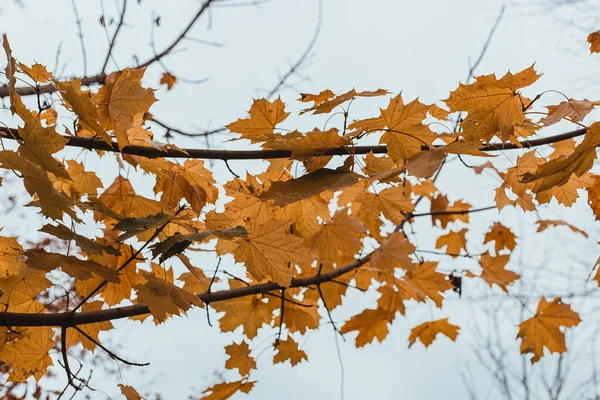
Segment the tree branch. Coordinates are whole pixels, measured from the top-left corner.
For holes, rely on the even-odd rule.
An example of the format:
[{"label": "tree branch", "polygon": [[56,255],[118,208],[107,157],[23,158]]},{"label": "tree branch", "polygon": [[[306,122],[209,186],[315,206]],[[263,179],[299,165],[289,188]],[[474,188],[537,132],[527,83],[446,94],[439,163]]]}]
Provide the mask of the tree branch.
[{"label": "tree branch", "polygon": [[[198,159],[237,160],[291,158],[292,151],[286,150],[223,150],[201,149],[185,149],[179,150],[171,148],[163,150],[154,147],[136,146],[129,146],[119,149],[117,142],[113,142],[110,145],[102,140],[82,137],[64,136],[68,140],[66,146],[84,148],[90,150],[100,150],[142,156],[152,158],[175,158]],[[561,134],[538,139],[521,141],[518,145],[511,143],[490,144],[479,149],[483,151],[496,151],[529,148],[551,144],[583,135],[588,131],[583,128]],[[388,148],[384,145],[373,145],[369,146],[356,146],[351,149],[345,147],[331,148],[323,151],[319,150],[319,155],[324,156],[331,155],[346,156],[352,154],[366,154],[370,152],[377,154],[386,154]],[[0,139],[17,140],[22,140],[18,134],[16,128],[0,127]]]}]

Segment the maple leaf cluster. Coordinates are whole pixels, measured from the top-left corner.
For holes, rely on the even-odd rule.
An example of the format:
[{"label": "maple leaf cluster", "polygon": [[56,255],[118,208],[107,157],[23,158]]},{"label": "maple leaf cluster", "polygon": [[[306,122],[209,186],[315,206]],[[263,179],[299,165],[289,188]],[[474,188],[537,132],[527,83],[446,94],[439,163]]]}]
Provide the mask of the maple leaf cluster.
[{"label": "maple leaf cluster", "polygon": [[[16,61],[4,36],[11,110],[20,127],[2,132],[2,141],[16,140],[17,146],[0,150],[0,168],[14,171],[46,221],[39,231],[56,241],[75,244],[63,252],[43,245],[24,248],[17,237],[0,236],[0,320],[5,328],[0,334],[0,356],[10,383],[42,378],[53,363],[52,352],[65,352],[79,344],[88,351],[107,350],[99,341],[99,333],[113,329],[112,318],[153,319],[158,325],[195,307],[217,311],[221,332],[241,332],[236,341],[226,347],[226,369],[237,370],[241,379],[217,384],[203,393],[207,399],[225,399],[238,392],[249,393],[255,385],[250,376],[257,366],[251,346],[262,327],[277,329],[273,363],[290,362],[291,367],[309,359],[299,344],[302,336],[321,325],[322,316],[343,305],[348,289],[378,292],[377,305],[351,316],[335,331],[354,334],[357,348],[386,338],[392,321],[405,314],[407,302],[427,303],[443,310],[444,298],[460,291],[460,279],[480,280],[506,293],[521,276],[510,267],[510,257],[519,242],[512,230],[498,221],[490,226],[481,244],[487,250],[478,256],[468,254],[470,213],[480,211],[465,200],[452,201],[434,185],[439,170],[449,156],[487,158],[497,151],[513,149],[521,153],[512,167],[501,171],[489,160],[475,169],[497,177],[495,205],[484,209],[518,208],[527,213],[553,200],[569,208],[585,189],[594,214],[600,219],[600,177],[590,172],[600,140],[600,121],[555,141],[539,135],[542,130],[563,120],[582,126],[584,119],[600,102],[570,99],[546,106],[543,114],[530,112],[544,96],[525,97],[522,92],[540,78],[533,65],[515,74],[478,76],[472,84],[460,84],[444,101],[430,105],[396,95],[373,117],[351,121],[343,127],[305,131],[282,128],[290,115],[283,100],[254,99],[247,116],[227,125],[234,138],[259,145],[269,165],[264,172],[237,177],[220,186],[207,165],[190,151],[156,141],[145,123],[156,98],[153,89],[142,87],[144,70],[127,68],[109,75],[98,91],[83,90],[80,79],[58,80],[41,64],[27,66]],[[581,321],[577,313],[559,299],[541,299],[535,315],[520,324],[521,352],[533,354],[532,362],[538,361],[545,352],[566,352],[563,327],[573,327]],[[153,197],[138,194],[133,181],[121,175],[107,185],[83,163],[61,156],[65,147],[77,144],[96,149],[104,165],[115,152],[118,162],[154,179]],[[456,277],[440,271],[437,262],[423,259],[404,228],[420,217],[430,217],[432,227],[442,231],[435,242],[436,252],[453,257],[468,256],[479,261],[479,270],[462,269]],[[302,118],[336,111],[352,101],[388,96],[387,90],[353,91],[337,94],[328,89],[316,94],[301,94]],[[39,84],[53,84],[61,101],[50,107],[28,108],[15,88],[17,75]],[[440,334],[456,341],[461,329],[445,318],[423,322],[412,329],[407,342],[430,346]],[[229,258],[245,268],[246,276],[212,273],[194,264],[190,250],[202,249]],[[561,220],[538,220],[538,231],[563,226],[583,235],[588,234]],[[74,126],[59,133],[58,113],[75,117]],[[119,385],[126,398],[140,398],[134,387]],[[165,72],[160,81],[171,89],[177,78]],[[99,234],[92,238],[77,232],[91,224]],[[534,148],[539,145],[551,146],[552,154],[543,158]],[[69,295],[56,294],[57,284],[71,283]],[[64,365],[70,383],[79,384],[64,356]],[[378,146],[356,146],[365,137],[380,141]],[[433,128],[454,123],[457,129],[438,132]],[[597,48],[597,33],[590,35],[593,50]],[[147,157],[149,149],[165,157]],[[172,266],[186,268],[178,277]],[[215,292],[213,283],[229,287]]]}]

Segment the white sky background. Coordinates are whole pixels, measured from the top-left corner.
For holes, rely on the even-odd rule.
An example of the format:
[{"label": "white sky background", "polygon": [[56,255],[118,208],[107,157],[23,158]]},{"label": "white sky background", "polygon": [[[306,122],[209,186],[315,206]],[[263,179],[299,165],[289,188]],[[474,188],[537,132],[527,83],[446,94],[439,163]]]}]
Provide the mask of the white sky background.
[{"label": "white sky background", "polygon": [[[358,90],[388,89],[395,94],[401,91],[407,102],[418,96],[426,104],[444,98],[466,77],[470,60],[476,59],[503,2],[467,0],[386,1],[324,0],[323,25],[310,65],[301,72],[311,79],[296,85],[301,92],[317,92],[327,88],[339,93],[354,87]],[[318,12],[318,1],[275,0],[257,7],[221,8],[214,10],[209,31],[206,17],[192,30],[191,37],[225,43],[221,49],[186,41],[184,50],[164,59],[175,76],[191,79],[211,78],[201,85],[177,84],[171,93],[160,87],[152,111],[158,119],[183,129],[217,127],[244,116],[252,100],[277,82],[276,68],[282,71],[301,54],[313,34]],[[468,301],[450,293],[443,312],[433,311],[429,305],[409,305],[406,317],[397,318],[385,343],[354,349],[354,333],[339,343],[344,367],[344,399],[416,399],[467,398],[468,394],[459,374],[470,363],[478,398],[494,398],[494,384],[473,355],[473,324],[486,329],[487,322],[481,312],[487,301]],[[185,398],[194,387],[200,391],[218,381],[218,374],[236,380],[236,374],[224,370],[224,347],[240,335],[222,334],[208,326],[203,309],[175,319],[155,328],[153,322],[116,321],[108,343],[120,346],[119,355],[130,360],[152,363],[142,371],[130,368],[123,371],[123,383],[136,387],[143,394],[161,392],[167,400]],[[543,9],[511,3],[476,74],[517,72],[536,62],[536,69],[545,73],[529,94],[553,88],[575,98],[599,99],[593,78],[600,62],[600,57],[590,57],[585,40],[587,32],[571,28]],[[83,65],[70,1],[25,1],[24,9],[4,0],[0,14],[0,29],[8,34],[15,57],[27,65],[35,60],[54,69],[57,45],[63,42],[58,69],[66,76],[82,74]],[[520,246],[511,259],[513,269],[520,271],[521,264],[577,270],[574,286],[583,288],[582,282],[599,252],[593,246],[599,235],[583,197],[572,211],[554,205],[540,212],[545,219],[562,218],[597,235],[586,242],[558,230],[534,236],[533,216],[514,210],[504,210],[499,219],[520,237]],[[271,366],[271,349],[261,355],[251,379],[259,381],[249,397],[267,399],[340,398],[340,371],[332,328],[326,324],[300,341],[310,360],[292,369],[288,364]],[[161,16],[161,26],[155,30],[158,50],[171,42],[198,7],[196,1],[130,1],[125,26],[114,54],[120,68],[136,63],[130,58],[133,51],[142,61],[151,55],[149,29],[153,10]],[[488,176],[477,176],[454,161],[442,174],[438,187],[452,200],[463,197],[476,207],[491,205],[496,181]],[[107,49],[105,34],[98,22],[101,4],[97,1],[78,1],[88,53],[88,74],[97,74]],[[409,329],[433,317],[450,317],[450,321],[463,327],[456,344],[442,337],[425,351],[420,343],[407,351]],[[350,290],[345,305],[333,313],[334,320],[341,323],[364,306],[373,307],[377,297]],[[494,212],[472,215],[470,253],[482,252],[482,235],[497,218]],[[100,170],[106,188],[118,172],[111,156],[100,160],[91,153],[86,160],[87,167]],[[513,312],[502,329],[504,340],[511,345],[509,357],[519,367],[518,342],[514,339],[519,316]],[[21,234],[21,242],[34,237],[17,212],[1,218],[7,234]],[[439,231],[426,220],[415,226],[419,248],[433,249]],[[371,116],[388,100],[357,100],[352,107],[351,118]],[[483,297],[499,293],[478,282],[465,284],[465,297]],[[117,381],[101,381],[99,370],[92,385],[119,399]],[[477,266],[474,261],[442,259],[440,270]],[[156,88],[163,68],[154,64],[146,74],[145,85]],[[139,191],[150,196],[152,183],[146,178],[135,178],[133,169],[129,174]],[[246,142],[219,143],[227,135],[211,137],[211,147],[248,148]],[[277,331],[264,331],[253,343],[255,357],[270,344],[266,336]],[[246,168],[258,173],[261,163],[231,162],[232,168],[241,176]],[[215,161],[213,171],[220,184],[232,178],[222,163]],[[282,99],[291,103],[287,111],[299,111],[295,89],[282,92]],[[195,265],[211,270],[216,265],[212,257],[198,255],[193,258]],[[205,141],[175,137],[181,147],[205,147]],[[324,124],[321,118],[295,120],[307,129]],[[560,287],[565,284],[558,275],[541,281],[545,287]],[[589,365],[577,362],[572,370],[575,377],[586,375]],[[120,2],[104,0],[108,15],[115,15]],[[232,257],[226,257],[222,266],[232,268]],[[572,250],[563,246],[565,238],[571,241]],[[159,140],[164,130],[153,126]],[[547,99],[561,100],[560,96],[550,94]],[[30,215],[32,226],[41,221]],[[574,253],[583,263],[572,262]],[[595,325],[593,318],[583,324]],[[558,16],[567,17],[564,9]]]}]

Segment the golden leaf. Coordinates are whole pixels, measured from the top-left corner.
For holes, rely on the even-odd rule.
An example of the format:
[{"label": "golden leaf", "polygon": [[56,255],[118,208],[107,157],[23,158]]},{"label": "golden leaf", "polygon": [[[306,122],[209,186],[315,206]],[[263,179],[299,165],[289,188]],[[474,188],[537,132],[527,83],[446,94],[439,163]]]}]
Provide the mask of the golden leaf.
[{"label": "golden leaf", "polygon": [[261,225],[256,225],[248,228],[248,235],[235,240],[238,246],[233,253],[235,260],[245,264],[248,271],[257,281],[261,282],[270,279],[276,283],[286,287],[290,285],[292,277],[292,265],[307,263],[311,261],[309,250],[304,245],[302,238],[288,233],[290,222],[285,220],[273,220]]},{"label": "golden leaf", "polygon": [[510,258],[510,255],[498,255],[493,257],[487,252],[481,255],[480,263],[482,270],[480,277],[491,287],[494,284],[498,285],[504,292],[508,293],[507,285],[511,284],[516,280],[520,278],[520,275],[512,271],[504,269]]},{"label": "golden leaf", "polygon": [[514,142],[519,135],[515,130],[515,125],[527,122],[523,109],[523,104],[528,104],[528,100],[522,97],[518,89],[529,86],[535,82],[540,76],[534,69],[534,65],[516,74],[509,72],[498,80],[494,74],[477,77],[474,83],[467,85],[461,83],[455,91],[451,92],[449,98],[444,101],[452,113],[462,111],[469,113],[461,125],[463,129],[461,135],[470,141],[477,141],[481,140],[488,142],[495,136],[499,137],[503,142],[510,140]]},{"label": "golden leaf", "polygon": [[441,333],[455,342],[459,332],[460,327],[449,323],[447,318],[437,320],[424,323],[412,328],[409,338],[409,348],[418,340],[420,340],[426,348],[431,344],[432,344],[438,334]]},{"label": "golden leaf", "polygon": [[53,364],[52,359],[48,353],[55,346],[54,336],[54,332],[51,327],[30,327],[20,333],[19,337],[13,341],[6,344],[0,352],[0,359],[4,361],[7,365],[12,365],[12,369],[9,373],[9,381],[17,383],[24,383],[31,376],[35,377],[37,382],[46,372],[48,367]]},{"label": "golden leaf", "polygon": [[469,231],[465,228],[458,232],[450,231],[445,235],[439,237],[436,242],[436,248],[441,249],[447,245],[446,252],[453,257],[457,257],[461,252],[461,250],[466,250],[466,244],[467,246],[465,234]]},{"label": "golden leaf", "polygon": [[145,283],[134,286],[137,297],[137,302],[141,304],[147,305],[155,319],[159,322],[164,322],[169,314],[179,315],[181,311],[185,312],[193,306],[203,307],[203,303],[196,295],[178,287],[172,283],[151,274],[142,272],[142,274],[146,281]]},{"label": "golden leaf", "polygon": [[564,334],[559,327],[573,327],[579,324],[581,320],[576,312],[572,311],[571,307],[567,304],[562,303],[560,296],[549,302],[542,296],[538,305],[535,315],[519,324],[519,330],[517,337],[522,339],[520,350],[522,354],[529,353],[534,354],[530,362],[534,363],[540,360],[544,353],[544,346],[552,353],[563,353],[567,351]]},{"label": "golden leaf", "polygon": [[52,77],[52,73],[47,71],[46,66],[38,63],[34,63],[31,67],[29,67],[19,62],[18,66],[21,71],[27,75],[37,83],[45,83],[49,81]]},{"label": "golden leaf", "polygon": [[308,360],[307,354],[302,350],[299,349],[298,345],[290,335],[286,340],[280,340],[276,345],[277,353],[273,358],[273,364],[282,363],[289,360],[292,367],[300,363],[304,360]]},{"label": "golden leaf", "polygon": [[254,358],[250,356],[250,350],[248,344],[243,341],[239,344],[234,343],[225,347],[225,351],[229,358],[224,366],[228,369],[233,369],[237,368],[241,376],[245,376],[249,374],[252,369],[256,369],[256,363]]},{"label": "golden leaf", "polygon": [[263,98],[254,101],[249,111],[250,118],[244,119],[239,119],[235,122],[229,124],[225,127],[232,132],[242,134],[241,139],[248,139],[252,142],[260,142],[268,140],[272,135],[277,125],[285,120],[289,114],[284,111],[285,105],[280,98],[276,99],[273,103]]},{"label": "golden leaf", "polygon": [[239,391],[246,394],[250,392],[254,386],[255,382],[247,381],[244,379],[238,381],[232,382],[227,382],[219,383],[207,389],[203,392],[204,396],[201,398],[204,400],[225,400],[229,398]]},{"label": "golden leaf", "polygon": [[359,252],[362,246],[361,240],[366,234],[366,229],[359,219],[348,214],[346,209],[340,209],[333,217],[331,221],[323,224],[320,230],[311,239],[311,250],[319,263],[323,263],[327,268],[334,265],[341,266],[349,262],[354,261],[354,255]]},{"label": "golden leaf", "polygon": [[167,90],[171,90],[177,81],[177,78],[168,72],[164,72],[161,77],[160,82],[160,84],[163,84],[167,86]]},{"label": "golden leaf", "polygon": [[501,250],[506,249],[510,251],[514,250],[516,246],[516,235],[508,228],[503,225],[499,222],[495,223],[485,235],[484,240],[484,244],[494,241],[495,243],[495,253],[498,254]]},{"label": "golden leaf", "polygon": [[108,130],[113,129],[116,136],[120,149],[130,144],[127,132],[130,128],[134,127],[134,123],[137,116],[148,112],[150,107],[156,100],[153,89],[149,89],[141,87],[141,80],[146,69],[135,69],[127,68],[115,74],[113,83],[109,83],[112,79],[107,78],[106,83],[95,96],[95,100],[98,105],[98,116],[104,129]]},{"label": "golden leaf", "polygon": [[85,129],[96,134],[108,144],[112,144],[112,140],[110,136],[103,127],[99,124],[98,106],[90,91],[81,91],[81,79],[74,79],[68,82],[62,81],[55,82],[59,89],[60,93],[68,108],[77,115],[79,124]]},{"label": "golden leaf", "polygon": [[600,52],[600,30],[590,33],[587,38],[587,42],[590,43],[590,53],[596,53]]}]

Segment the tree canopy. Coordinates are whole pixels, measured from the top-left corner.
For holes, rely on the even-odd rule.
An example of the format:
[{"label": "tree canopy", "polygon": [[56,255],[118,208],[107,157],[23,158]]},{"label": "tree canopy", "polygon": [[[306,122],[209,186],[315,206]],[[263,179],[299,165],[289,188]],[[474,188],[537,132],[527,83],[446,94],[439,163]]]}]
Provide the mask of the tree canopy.
[{"label": "tree canopy", "polygon": [[[226,346],[226,368],[239,371],[239,379],[206,387],[204,399],[225,399],[238,392],[250,393],[256,383],[250,373],[258,367],[248,345],[265,325],[277,330],[271,341],[276,350],[272,362],[294,365],[311,359],[298,343],[307,332],[329,324],[338,334],[353,338],[357,348],[387,338],[391,322],[405,314],[407,302],[425,303],[443,310],[445,296],[460,295],[463,280],[480,280],[507,293],[521,276],[509,267],[511,254],[519,242],[514,232],[499,221],[490,226],[481,244],[487,250],[480,254],[468,253],[471,213],[497,213],[508,207],[532,213],[553,201],[570,208],[582,194],[600,220],[600,176],[591,172],[600,142],[600,122],[583,123],[600,101],[568,97],[558,104],[544,102],[549,88],[539,87],[535,64],[521,71],[477,76],[473,82],[459,83],[447,98],[430,105],[381,88],[300,94],[296,100],[254,98],[247,114],[225,126],[231,139],[261,145],[259,150],[225,150],[180,147],[156,140],[146,122],[151,121],[156,92],[143,82],[145,69],[153,60],[110,73],[85,78],[59,79],[42,64],[26,65],[17,61],[4,34],[7,86],[0,89],[0,96],[8,98],[16,126],[0,126],[0,168],[11,171],[11,186],[19,180],[29,195],[25,206],[38,208],[45,223],[35,227],[49,239],[25,246],[16,236],[0,236],[0,326],[0,356],[9,386],[40,378],[59,362],[72,389],[81,390],[90,382],[75,369],[67,351],[78,346],[94,354],[103,352],[125,364],[140,365],[122,358],[100,342],[99,333],[113,329],[112,320],[127,318],[163,323],[195,307],[207,309],[207,322],[223,332],[241,331],[241,341]],[[520,349],[534,364],[548,353],[566,353],[565,330],[584,323],[566,299],[545,297],[518,326]],[[496,181],[494,204],[472,205],[467,194],[453,201],[435,187],[440,171],[450,157],[457,157],[465,167]],[[426,321],[412,328],[408,345],[432,346],[443,336],[455,341],[462,329],[447,317]],[[343,305],[345,293],[351,290],[378,293],[377,305],[349,317],[344,323],[336,326],[329,312]],[[131,170],[107,184],[67,150],[72,147],[101,155],[102,164],[116,163]],[[434,249],[423,249],[411,239],[410,226],[416,219],[427,219],[439,233]],[[459,268],[447,274],[426,257],[428,253],[477,260],[479,268]],[[227,163],[231,160],[267,160],[263,173],[238,175]],[[538,232],[564,228],[587,238],[588,233],[562,220],[537,218]],[[353,118],[350,104],[378,98],[382,107],[369,117]],[[314,115],[340,115],[344,118],[313,129],[298,128],[298,121],[310,121]],[[232,173],[231,181],[219,185],[205,160],[217,160]],[[194,251],[212,252],[216,265],[194,265],[190,256]],[[519,154],[513,167],[498,169],[494,158],[509,151]],[[246,271],[242,276],[219,268],[222,257],[230,257]],[[153,183],[152,196],[137,188],[132,175],[147,176]],[[573,129],[548,136],[548,128],[567,120]],[[600,52],[600,31],[590,34],[591,52]],[[178,79],[166,71],[159,83],[171,89]],[[141,398],[134,387],[119,385],[127,399]],[[54,93],[60,100],[49,105],[39,101],[41,93]],[[63,115],[72,118],[72,127],[56,123]],[[176,277],[172,265],[184,265],[185,271]],[[209,307],[219,314],[218,322],[209,320]],[[597,265],[590,272],[590,279],[600,281]]]}]

